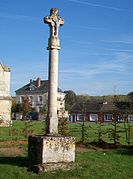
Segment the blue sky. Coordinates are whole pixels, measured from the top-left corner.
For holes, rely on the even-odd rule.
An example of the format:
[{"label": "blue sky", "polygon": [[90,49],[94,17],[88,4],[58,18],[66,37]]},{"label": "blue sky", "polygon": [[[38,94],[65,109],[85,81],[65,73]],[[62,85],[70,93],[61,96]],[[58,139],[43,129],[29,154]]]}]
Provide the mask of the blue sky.
[{"label": "blue sky", "polygon": [[101,0],[38,0],[0,0],[0,62],[11,67],[11,95],[15,95],[14,91],[29,82],[30,79],[35,79],[40,76],[43,80],[48,78],[48,50],[46,50],[49,34],[49,27],[43,23],[43,17],[49,15],[50,8],[55,7],[59,8],[60,16],[65,19],[65,24],[59,30],[59,35],[61,43],[61,49],[59,52],[59,86],[64,90],[74,90],[77,94],[100,95],[108,95],[114,93],[114,89],[117,94],[126,94],[133,91],[133,0],[107,0],[109,1]]}]

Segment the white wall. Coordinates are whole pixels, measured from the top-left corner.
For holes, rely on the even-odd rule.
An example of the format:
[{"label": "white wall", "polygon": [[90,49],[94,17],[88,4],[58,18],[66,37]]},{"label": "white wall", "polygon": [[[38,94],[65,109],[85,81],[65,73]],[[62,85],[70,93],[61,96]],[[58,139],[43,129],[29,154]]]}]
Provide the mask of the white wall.
[{"label": "white wall", "polygon": [[7,66],[6,69],[2,67],[1,63],[0,65],[0,126],[9,126],[11,123],[11,106],[12,104],[10,94],[10,70]]},{"label": "white wall", "polygon": [[0,96],[10,96],[10,72],[4,71],[1,65],[0,66]]}]

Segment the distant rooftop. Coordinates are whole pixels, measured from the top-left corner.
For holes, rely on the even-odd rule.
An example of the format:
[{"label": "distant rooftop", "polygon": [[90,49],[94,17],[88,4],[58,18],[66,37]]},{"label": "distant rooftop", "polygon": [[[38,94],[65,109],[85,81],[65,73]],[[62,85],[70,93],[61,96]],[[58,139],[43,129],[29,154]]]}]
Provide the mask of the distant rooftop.
[{"label": "distant rooftop", "polygon": [[[16,93],[16,95],[23,95],[38,94],[43,94],[48,92],[49,81],[47,80],[42,80],[39,78],[36,79],[38,80],[30,80],[30,82],[22,87],[15,91]],[[58,92],[64,93],[63,92],[60,88],[59,89],[58,87]]]},{"label": "distant rooftop", "polygon": [[84,106],[81,106],[84,104],[79,103],[74,105],[72,109],[72,112],[77,112],[75,113],[81,112],[82,114],[82,107],[85,107],[84,108],[85,112],[94,112],[92,113],[97,112],[109,112],[114,110],[118,110],[118,109],[113,102],[100,103],[96,102],[90,102],[86,103]]}]

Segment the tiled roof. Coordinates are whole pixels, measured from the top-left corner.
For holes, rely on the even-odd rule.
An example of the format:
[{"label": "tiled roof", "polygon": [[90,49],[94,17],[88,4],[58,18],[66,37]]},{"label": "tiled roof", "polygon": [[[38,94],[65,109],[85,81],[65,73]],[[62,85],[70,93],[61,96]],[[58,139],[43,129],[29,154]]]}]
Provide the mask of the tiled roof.
[{"label": "tiled roof", "polygon": [[102,112],[107,112],[111,111],[118,110],[118,109],[115,105],[114,103],[110,102],[106,103],[103,103],[100,110]]},{"label": "tiled roof", "polygon": [[79,103],[75,103],[77,104],[73,105],[72,110],[72,112],[81,112],[79,113],[84,112],[98,112],[100,109],[100,104],[98,103],[85,103],[87,104]]},{"label": "tiled roof", "polygon": [[[40,85],[38,88],[36,85],[36,80],[33,80],[32,83],[29,83],[15,91],[16,93],[16,95],[21,95],[36,94],[43,94],[48,92],[48,84],[49,86],[48,80],[42,80],[40,81]],[[63,91],[59,88],[58,87],[58,92],[62,92],[63,94]]]},{"label": "tiled roof", "polygon": [[101,104],[99,103],[88,103],[86,107],[86,111],[89,112],[99,112],[101,107]]},{"label": "tiled roof", "polygon": [[[72,112],[78,113],[85,112],[91,113],[92,111],[92,113],[97,112],[95,113],[102,112],[110,112],[115,110],[119,110],[118,109],[112,102],[106,103],[88,102],[90,103],[86,103],[83,107],[83,104],[79,103],[74,105],[72,108]],[[81,110],[85,109],[84,110],[84,111]]]}]

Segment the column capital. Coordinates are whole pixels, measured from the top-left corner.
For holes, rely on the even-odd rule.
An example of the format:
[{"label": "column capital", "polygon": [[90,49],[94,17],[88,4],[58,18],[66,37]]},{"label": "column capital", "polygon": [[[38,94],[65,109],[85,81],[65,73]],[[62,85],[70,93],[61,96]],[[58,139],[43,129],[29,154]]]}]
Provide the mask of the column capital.
[{"label": "column capital", "polygon": [[58,37],[59,27],[60,25],[61,27],[64,23],[64,19],[59,16],[59,10],[56,8],[52,8],[50,11],[50,16],[48,16],[44,17],[44,23],[48,24],[50,28],[50,37],[48,43],[48,49],[58,49],[59,51],[60,47],[60,41]]},{"label": "column capital", "polygon": [[50,50],[51,49],[55,49],[60,50],[60,41],[58,37],[50,37],[48,41],[48,45],[47,49]]}]

